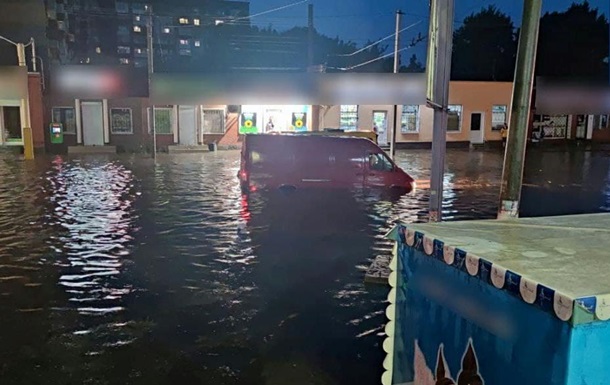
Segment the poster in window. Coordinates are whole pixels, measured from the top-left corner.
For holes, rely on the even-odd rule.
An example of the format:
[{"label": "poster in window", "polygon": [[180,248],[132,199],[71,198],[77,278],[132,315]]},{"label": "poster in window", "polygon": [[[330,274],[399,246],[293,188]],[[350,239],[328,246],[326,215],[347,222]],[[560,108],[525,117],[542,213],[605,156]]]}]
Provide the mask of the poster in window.
[{"label": "poster in window", "polygon": [[240,124],[239,133],[242,134],[258,133],[257,120],[257,114],[254,112],[242,112],[240,119]]},{"label": "poster in window", "polygon": [[293,112],[292,115],[292,128],[296,131],[307,131],[307,114],[303,112]]}]

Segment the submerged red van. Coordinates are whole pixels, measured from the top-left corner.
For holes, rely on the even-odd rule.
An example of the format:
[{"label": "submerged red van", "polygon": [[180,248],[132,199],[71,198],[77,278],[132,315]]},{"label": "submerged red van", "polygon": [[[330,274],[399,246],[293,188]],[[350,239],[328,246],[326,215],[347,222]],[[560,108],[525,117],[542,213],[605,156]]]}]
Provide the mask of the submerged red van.
[{"label": "submerged red van", "polygon": [[243,192],[277,189],[290,190],[312,188],[343,188],[347,189],[360,188],[380,188],[399,193],[410,193],[415,187],[414,179],[396,165],[379,146],[367,138],[306,135],[251,134],[245,136],[241,156],[241,166],[238,174]]}]

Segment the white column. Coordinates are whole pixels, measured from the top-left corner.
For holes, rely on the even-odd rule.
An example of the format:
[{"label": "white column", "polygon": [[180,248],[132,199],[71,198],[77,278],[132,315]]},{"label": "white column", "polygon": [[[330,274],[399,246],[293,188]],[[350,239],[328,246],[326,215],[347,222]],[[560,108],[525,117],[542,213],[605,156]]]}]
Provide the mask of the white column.
[{"label": "white column", "polygon": [[595,121],[595,115],[589,115],[588,117],[588,121],[586,127],[586,138],[587,140],[591,140],[592,138],[593,130],[595,129],[594,125]]},{"label": "white column", "polygon": [[179,139],[178,132],[178,110],[179,106],[174,104],[173,109],[172,129],[173,135],[173,141],[174,143],[178,143]]},{"label": "white column", "polygon": [[75,99],[75,108],[76,130],[76,138],[77,144],[82,144],[83,140],[82,122],[81,117],[81,104],[80,99]]},{"label": "white column", "polygon": [[108,99],[103,99],[102,103],[103,111],[103,129],[104,143],[107,144],[110,142],[110,137],[109,116]]}]

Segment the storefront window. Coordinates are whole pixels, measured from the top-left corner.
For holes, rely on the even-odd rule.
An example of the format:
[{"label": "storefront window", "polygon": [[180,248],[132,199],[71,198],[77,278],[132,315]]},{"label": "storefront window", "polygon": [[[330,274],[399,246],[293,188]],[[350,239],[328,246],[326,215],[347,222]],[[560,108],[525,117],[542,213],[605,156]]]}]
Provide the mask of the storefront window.
[{"label": "storefront window", "polygon": [[358,119],[358,105],[340,105],[340,128],[348,131],[352,130],[352,131],[357,129]]},{"label": "storefront window", "polygon": [[133,134],[132,113],[131,109],[127,108],[111,108],[111,132],[114,134]]},{"label": "storefront window", "polygon": [[63,127],[64,133],[69,134],[76,134],[76,126],[75,109],[72,107],[53,107],[52,110],[52,115],[53,123],[61,123]]},{"label": "storefront window", "polygon": [[447,131],[461,131],[462,115],[462,105],[448,105],[448,118]]},{"label": "storefront window", "polygon": [[158,134],[172,134],[172,129],[173,117],[172,119],[173,112],[172,108],[154,108],[154,118],[155,132]]},{"label": "storefront window", "polygon": [[418,132],[419,126],[419,105],[405,105],[402,107],[401,124],[401,133],[409,133]]},{"label": "storefront window", "polygon": [[223,134],[225,131],[224,114],[224,110],[218,109],[203,109],[203,133],[208,134]]},{"label": "storefront window", "polygon": [[3,137],[7,142],[14,141],[21,141],[22,139],[20,108],[16,107],[4,106],[6,107],[1,107],[3,116]]},{"label": "storefront window", "polygon": [[507,105],[492,105],[492,130],[500,131],[505,124],[507,124]]}]

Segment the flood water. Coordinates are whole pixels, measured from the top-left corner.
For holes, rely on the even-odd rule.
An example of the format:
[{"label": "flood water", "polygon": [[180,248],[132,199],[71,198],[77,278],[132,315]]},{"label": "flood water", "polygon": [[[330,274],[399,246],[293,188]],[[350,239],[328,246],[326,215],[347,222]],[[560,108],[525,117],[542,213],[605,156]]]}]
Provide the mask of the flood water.
[{"label": "flood water", "polygon": [[[409,151],[398,153],[399,164],[421,182],[417,193],[398,199],[342,193],[324,194],[264,195],[247,200],[241,196],[236,176],[239,165],[238,151],[159,157],[157,162],[133,156],[40,157],[33,163],[19,161],[12,155],[0,154],[0,384],[23,384],[378,384],[381,377],[387,288],[363,285],[364,270],[377,255],[390,253],[391,244],[383,238],[394,221],[425,221],[428,201],[425,180],[429,177],[430,151]],[[522,215],[538,216],[610,210],[609,154],[601,152],[536,152],[528,154]],[[448,151],[444,213],[445,220],[495,218],[503,154],[491,151],[452,150]]]}]

